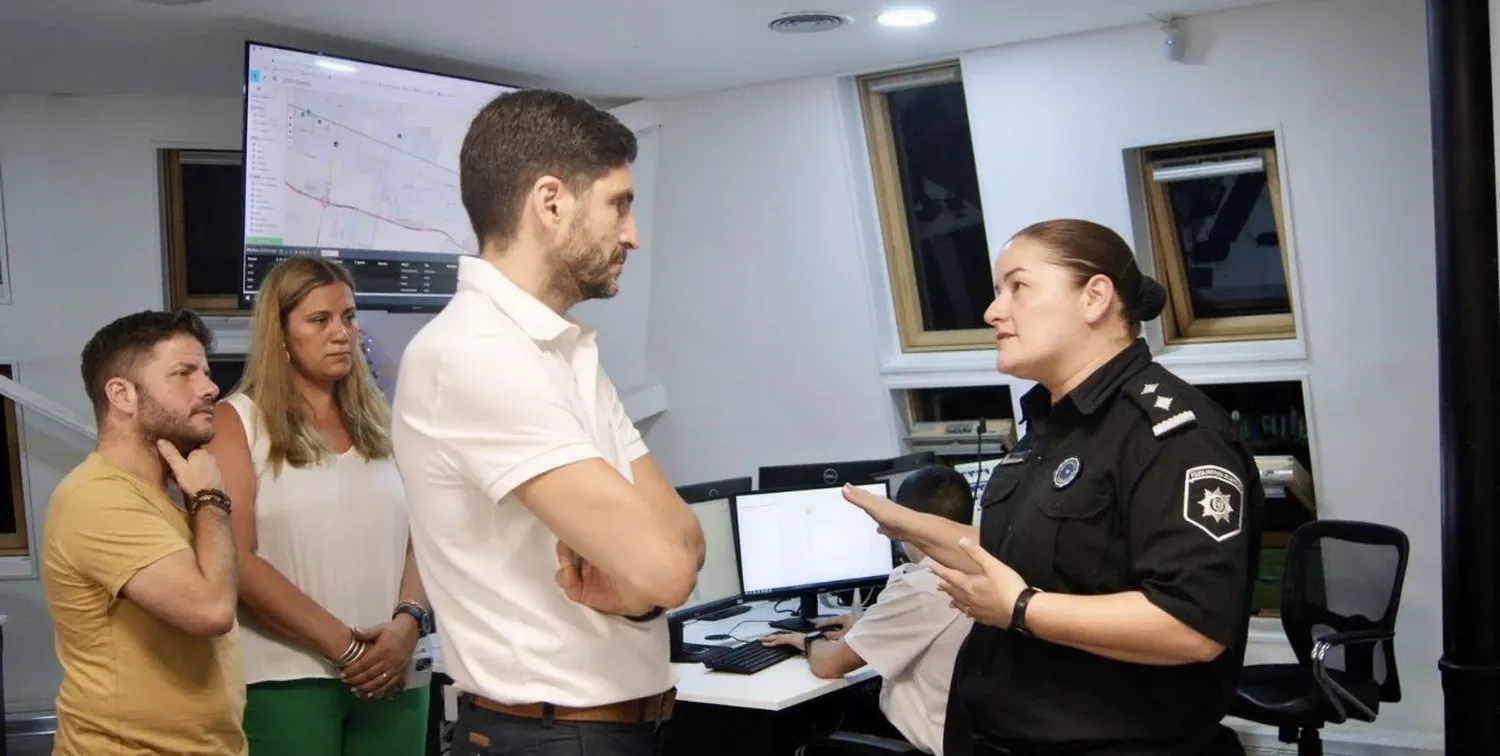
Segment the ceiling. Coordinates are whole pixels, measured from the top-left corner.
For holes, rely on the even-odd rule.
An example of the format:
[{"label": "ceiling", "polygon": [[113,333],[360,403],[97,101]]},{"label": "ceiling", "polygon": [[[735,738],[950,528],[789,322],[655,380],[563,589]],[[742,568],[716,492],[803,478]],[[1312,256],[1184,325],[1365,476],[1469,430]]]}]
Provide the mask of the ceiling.
[{"label": "ceiling", "polygon": [[190,5],[162,5],[140,0],[0,0],[0,92],[234,95],[240,92],[245,38],[531,86],[551,86],[598,98],[670,97],[802,76],[876,70],[994,45],[1055,36],[1265,3],[1269,0],[913,0],[938,12],[937,23],[918,29],[887,29],[874,24],[873,14],[902,0],[827,0],[810,7],[853,17],[854,24],[817,34],[776,34],[765,25],[787,11],[809,9],[785,4],[815,0],[293,0],[212,0]]}]

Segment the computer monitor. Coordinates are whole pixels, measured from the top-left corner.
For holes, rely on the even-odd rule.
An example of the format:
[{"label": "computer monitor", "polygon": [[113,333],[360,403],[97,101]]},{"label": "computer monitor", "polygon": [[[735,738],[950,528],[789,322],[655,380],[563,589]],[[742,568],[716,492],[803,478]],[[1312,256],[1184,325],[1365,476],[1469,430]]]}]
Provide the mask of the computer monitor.
[{"label": "computer monitor", "polygon": [[739,477],[684,485],[676,487],[677,492],[688,504],[719,499],[724,499],[735,494],[746,492],[753,490],[752,480],[749,476]]},{"label": "computer monitor", "polygon": [[705,545],[705,559],[694,589],[685,603],[669,612],[673,617],[684,617],[713,611],[741,601],[741,591],[733,523],[729,499],[723,498],[694,503],[690,508],[697,518],[703,533]]},{"label": "computer monitor", "polygon": [[775,490],[840,485],[847,483],[871,483],[898,472],[908,472],[938,461],[934,452],[919,452],[892,458],[769,466],[759,467],[757,490]]},{"label": "computer monitor", "polygon": [[355,280],[356,306],[362,310],[436,311],[455,293],[459,256],[476,254],[478,245],[459,194],[459,149],[473,117],[495,97],[515,87],[247,41],[244,74],[244,248],[240,305],[250,306],[266,274],[281,258],[313,254],[343,263]]},{"label": "computer monitor", "polygon": [[[798,598],[801,602],[795,617],[771,622],[772,627],[797,632],[810,632],[818,615],[818,595],[824,591],[883,584],[896,565],[892,540],[878,532],[876,521],[844,499],[841,486],[822,486],[814,488],[746,493],[731,497],[731,503],[741,588],[746,599]],[[889,496],[888,483],[881,481],[857,486],[878,496]]]},{"label": "computer monitor", "polygon": [[930,451],[913,453],[889,460],[890,466],[888,470],[877,473],[873,476],[875,480],[883,480],[889,484],[889,489],[893,495],[899,492],[901,485],[908,476],[920,469],[930,465],[937,464],[937,457],[935,453]]}]

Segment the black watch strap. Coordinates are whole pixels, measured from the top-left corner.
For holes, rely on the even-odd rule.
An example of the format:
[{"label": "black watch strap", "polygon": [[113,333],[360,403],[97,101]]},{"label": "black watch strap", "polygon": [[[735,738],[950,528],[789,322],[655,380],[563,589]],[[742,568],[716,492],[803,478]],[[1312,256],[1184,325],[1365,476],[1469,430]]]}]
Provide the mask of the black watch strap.
[{"label": "black watch strap", "polygon": [[663,614],[664,608],[657,606],[645,614],[639,615],[625,615],[626,619],[637,622],[646,622],[655,619]]},{"label": "black watch strap", "polygon": [[1013,606],[1012,615],[1009,629],[1027,637],[1033,637],[1025,624],[1025,614],[1031,598],[1041,590],[1027,585],[1020,593]]},{"label": "black watch strap", "polygon": [[414,602],[407,601],[399,603],[392,615],[392,619],[402,614],[406,614],[415,620],[419,629],[419,636],[425,636],[434,632],[430,614],[418,604]]}]

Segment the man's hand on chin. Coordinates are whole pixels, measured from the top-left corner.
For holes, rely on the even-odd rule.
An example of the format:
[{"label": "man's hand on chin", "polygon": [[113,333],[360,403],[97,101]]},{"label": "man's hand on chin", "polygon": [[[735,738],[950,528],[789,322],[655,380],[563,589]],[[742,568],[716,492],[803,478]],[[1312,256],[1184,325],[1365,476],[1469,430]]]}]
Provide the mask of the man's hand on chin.
[{"label": "man's hand on chin", "polygon": [[558,565],[554,578],[569,599],[603,613],[625,616],[642,616],[653,610],[653,604],[648,600],[630,595],[615,583],[606,573],[580,557],[566,544],[559,540],[556,549]]}]

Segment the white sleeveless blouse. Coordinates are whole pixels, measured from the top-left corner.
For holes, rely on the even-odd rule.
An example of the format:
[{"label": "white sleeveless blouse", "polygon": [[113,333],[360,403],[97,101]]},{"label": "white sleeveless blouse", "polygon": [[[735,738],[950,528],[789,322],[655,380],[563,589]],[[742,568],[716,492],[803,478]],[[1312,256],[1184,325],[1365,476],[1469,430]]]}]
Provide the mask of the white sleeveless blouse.
[{"label": "white sleeveless blouse", "polygon": [[[405,557],[409,523],[402,482],[393,459],[366,461],[354,447],[319,464],[302,470],[283,463],[278,477],[267,462],[269,442],[262,434],[259,410],[249,397],[238,392],[225,400],[236,409],[245,427],[256,480],[255,513],[258,555],[310,598],[350,627],[367,628],[389,621],[396,604]],[[242,606],[239,616],[246,683],[338,677],[336,670],[322,658],[288,642],[262,627]]]}]

